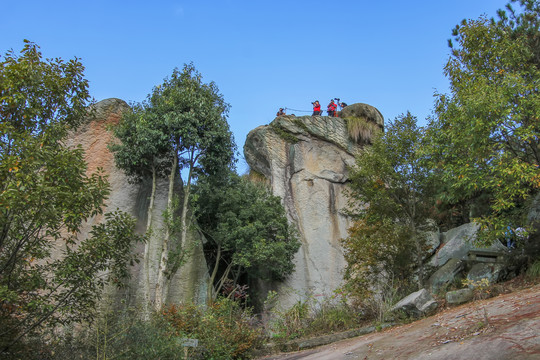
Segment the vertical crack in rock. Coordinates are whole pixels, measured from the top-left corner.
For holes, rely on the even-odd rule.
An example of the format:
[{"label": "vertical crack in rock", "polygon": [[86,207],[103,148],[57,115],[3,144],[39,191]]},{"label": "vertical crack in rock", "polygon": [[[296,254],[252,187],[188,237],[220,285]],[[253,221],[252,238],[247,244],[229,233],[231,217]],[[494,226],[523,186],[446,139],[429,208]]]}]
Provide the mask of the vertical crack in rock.
[{"label": "vertical crack in rock", "polygon": [[[290,220],[298,227],[299,234],[299,239],[302,243],[302,247],[299,251],[303,252],[302,253],[303,268],[305,272],[304,279],[304,287],[309,288],[311,281],[311,277],[310,268],[316,268],[310,255],[309,243],[308,242],[304,235],[305,233],[304,225],[299,216],[299,210],[294,196],[295,192],[293,186],[293,176],[298,172],[295,168],[295,144],[289,144],[284,141],[285,153],[285,175],[283,179],[285,183],[283,188],[288,189],[284,195],[284,204]],[[312,262],[312,266],[307,265]]]}]

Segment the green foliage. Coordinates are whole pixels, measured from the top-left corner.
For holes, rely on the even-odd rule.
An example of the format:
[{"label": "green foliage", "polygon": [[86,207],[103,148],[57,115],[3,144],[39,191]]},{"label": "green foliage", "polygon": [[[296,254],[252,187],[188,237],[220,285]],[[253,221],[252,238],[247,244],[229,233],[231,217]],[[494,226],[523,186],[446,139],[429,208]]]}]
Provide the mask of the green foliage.
[{"label": "green foliage", "polygon": [[106,282],[110,279],[119,284],[128,274],[128,264],[136,260],[130,255],[131,243],[142,240],[133,233],[134,221],[125,214],[118,212],[105,215],[105,222],[94,226],[89,237],[77,242],[78,231],[83,222],[93,216],[101,214],[103,201],[109,193],[108,183],[100,171],[87,176],[82,148],[68,148],[63,144],[69,130],[76,128],[88,114],[86,106],[89,97],[81,63],[76,59],[66,63],[59,59],[43,61],[37,45],[27,42],[19,57],[9,51],[0,66],[0,226],[0,351],[5,350],[22,338],[47,326],[53,326],[92,318],[94,307]]},{"label": "green foliage", "polygon": [[271,316],[272,320],[269,326],[273,341],[283,342],[303,337],[316,336],[324,334],[358,328],[364,319],[362,314],[359,309],[348,304],[340,293],[336,292],[333,296],[324,298],[311,296],[302,301],[297,301],[291,308],[283,310],[279,308],[279,304],[274,306]]},{"label": "green foliage", "polygon": [[537,260],[531,264],[528,268],[526,272],[527,277],[531,278],[532,279],[536,279],[540,278],[540,260]]},{"label": "green foliage", "polygon": [[349,135],[355,142],[362,143],[370,143],[375,135],[376,134],[381,131],[379,126],[373,122],[369,121],[364,117],[348,117],[344,119],[346,122]]},{"label": "green foliage", "polygon": [[480,280],[464,279],[462,281],[462,286],[467,287],[473,289],[474,293],[474,299],[477,300],[486,299],[491,297],[491,286],[490,282],[488,278],[481,278]]},{"label": "green foliage", "polygon": [[292,120],[294,124],[302,129],[307,133],[310,133],[310,131],[308,127],[305,123],[305,122],[296,117],[295,116]]},{"label": "green foliage", "polygon": [[349,230],[349,237],[341,241],[344,247],[347,264],[345,275],[348,290],[355,296],[369,298],[380,284],[388,283],[391,278],[407,286],[407,280],[411,278],[414,263],[418,269],[418,286],[422,285],[423,254],[426,231],[431,230],[427,219],[431,217],[434,188],[434,176],[422,163],[423,159],[419,151],[421,147],[422,129],[416,126],[416,118],[407,113],[389,124],[385,133],[376,136],[371,147],[367,148],[357,157],[355,166],[350,173],[350,189],[348,194],[352,217],[356,221]]},{"label": "green foliage", "polygon": [[172,150],[169,144],[169,137],[166,131],[165,132],[160,121],[146,102],[141,104],[132,104],[132,112],[128,112],[124,113],[122,119],[118,125],[113,128],[115,136],[121,141],[110,144],[109,147],[114,154],[116,165],[123,170],[134,181],[140,181],[146,177],[151,177],[154,171],[157,176],[164,176],[171,170],[172,158]]},{"label": "green foliage", "polygon": [[256,348],[261,344],[262,336],[261,330],[252,325],[254,320],[248,309],[243,309],[238,302],[224,298],[219,298],[215,303],[205,309],[191,304],[172,306],[163,312],[163,316],[172,327],[178,337],[194,338],[199,340],[199,346],[191,351],[192,358],[209,359],[245,359],[250,358],[250,351]]},{"label": "green foliage", "polygon": [[[192,64],[186,64],[182,70],[174,69],[172,75],[164,80],[163,84],[155,87],[144,103],[134,105],[133,112],[125,114],[115,133],[120,142],[109,146],[115,154],[116,162],[134,181],[152,177],[152,192],[148,209],[147,231],[151,231],[153,205],[155,194],[157,177],[169,174],[169,187],[164,235],[159,239],[162,248],[155,292],[154,305],[158,311],[167,297],[168,282],[185,261],[188,254],[187,233],[190,223],[188,216],[188,203],[190,199],[192,183],[200,176],[217,176],[233,167],[235,146],[234,141],[226,120],[229,106],[224,100],[214,82],[203,83],[202,76]],[[145,284],[144,288],[146,302],[150,302],[150,275],[149,246],[145,250]],[[183,200],[180,206],[174,191],[178,176],[183,184]]]},{"label": "green foliage", "polygon": [[540,149],[540,96],[539,87],[540,69],[538,43],[540,36],[538,25],[540,10],[538,0],[530,1],[519,1],[525,6],[519,14],[512,11],[509,18],[503,11],[499,21],[483,19],[464,21],[454,29],[454,41],[451,57],[445,67],[445,73],[451,82],[450,95],[438,94],[436,104],[436,118],[432,120],[428,128],[426,149],[433,167],[440,170],[443,179],[447,185],[440,198],[445,203],[454,204],[487,195],[490,205],[488,211],[478,214],[474,220],[482,225],[481,241],[491,241],[502,238],[508,224],[522,224],[523,203],[540,188]]},{"label": "green foliage", "polygon": [[212,282],[215,290],[211,297],[216,297],[227,278],[234,280],[234,286],[238,285],[238,280],[247,275],[248,279],[281,280],[293,271],[294,265],[292,260],[300,245],[295,230],[288,222],[280,198],[272,195],[264,183],[254,183],[231,172],[217,182],[202,178],[197,185],[194,198],[194,213],[201,230],[209,240],[205,246],[208,262],[211,266]]},{"label": "green foliage", "polygon": [[390,219],[385,219],[378,222],[367,220],[357,220],[349,230],[349,236],[341,242],[345,250],[345,258],[347,265],[345,275],[346,284],[345,288],[351,295],[359,300],[372,298],[380,289],[381,284],[385,284],[394,279],[398,280],[394,283],[402,288],[408,288],[408,283],[412,274],[412,264],[416,250],[412,236],[406,227],[397,225]]},{"label": "green foliage", "polygon": [[[201,75],[192,64],[186,64],[182,70],[174,69],[172,75],[164,80],[163,84],[155,87],[148,99],[148,108],[152,116],[148,121],[155,127],[159,128],[169,141],[169,144],[178,156],[180,169],[186,167],[191,170],[191,176],[196,176],[200,174],[216,174],[224,168],[230,167],[233,160],[235,147],[233,137],[226,120],[229,106],[224,100],[215,82],[203,83]],[[186,179],[187,184],[191,179]],[[153,122],[154,118],[158,123]]]},{"label": "green foliage", "polygon": [[156,315],[145,321],[141,320],[136,309],[129,309],[120,311],[101,310],[93,323],[84,323],[82,328],[77,330],[71,329],[62,333],[52,334],[46,343],[40,343],[38,347],[32,343],[28,343],[24,358],[45,360],[92,359],[100,360],[115,359],[121,360],[134,359],[144,359],[148,360],[159,359],[185,359],[183,350],[179,342],[179,338],[175,335],[175,331],[163,317]]},{"label": "green foliage", "polygon": [[50,333],[47,342],[27,342],[24,347],[14,359],[87,359],[103,360],[108,359],[185,359],[183,341],[186,338],[198,340],[198,347],[188,349],[188,359],[249,359],[253,350],[260,347],[264,338],[262,331],[250,309],[245,309],[237,302],[229,299],[221,298],[210,307],[197,306],[190,303],[170,307],[160,313],[155,313],[147,320],[141,320],[139,315],[140,309],[133,308],[117,311],[101,310],[93,323],[85,323],[78,330],[72,329],[54,334]]},{"label": "green foliage", "polygon": [[279,311],[278,315],[274,317],[276,323],[272,324],[273,336],[275,340],[285,341],[303,337],[306,333],[309,323],[309,299],[303,301],[299,300],[290,308],[284,311]]}]

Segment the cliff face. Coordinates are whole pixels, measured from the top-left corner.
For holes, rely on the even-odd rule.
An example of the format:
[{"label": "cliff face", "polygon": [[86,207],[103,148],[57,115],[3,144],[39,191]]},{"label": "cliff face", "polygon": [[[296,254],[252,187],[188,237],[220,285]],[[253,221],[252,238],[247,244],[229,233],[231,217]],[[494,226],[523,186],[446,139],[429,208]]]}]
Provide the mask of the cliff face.
[{"label": "cliff face", "polygon": [[[300,297],[323,294],[330,295],[332,291],[341,285],[345,262],[339,240],[347,236],[347,230],[351,223],[341,212],[348,205],[343,193],[348,179],[348,166],[354,165],[354,156],[362,147],[350,139],[347,129],[346,121],[338,117],[308,116],[299,117],[289,116],[282,116],[277,118],[269,125],[259,127],[249,132],[244,148],[245,157],[251,169],[263,174],[270,181],[273,194],[281,197],[289,218],[298,228],[302,245],[295,258],[296,271],[282,284],[276,284],[280,302],[285,307],[292,306]],[[369,109],[376,118],[369,117],[368,120],[383,126],[382,116],[375,108],[364,104],[355,104],[350,107],[351,116],[355,115],[354,109]]]},{"label": "cliff face", "polygon": [[[88,173],[93,173],[100,167],[108,177],[111,191],[110,195],[104,206],[104,212],[114,211],[118,209],[128,213],[137,219],[137,230],[141,233],[145,231],[148,204],[151,191],[151,185],[150,181],[134,184],[130,184],[125,174],[115,166],[113,154],[108,150],[107,146],[111,141],[115,141],[108,127],[118,122],[125,111],[130,111],[129,106],[123,101],[119,99],[107,99],[93,105],[94,117],[69,138],[68,145],[73,146],[81,145],[85,152],[85,159],[88,165]],[[191,256],[187,259],[187,263],[180,269],[170,282],[167,301],[176,303],[186,300],[204,303],[206,291],[207,270],[201,243],[201,238],[195,233],[191,233],[189,237],[187,247],[193,248]],[[151,289],[155,288],[161,250],[161,243],[158,238],[163,235],[163,212],[166,208],[167,202],[168,180],[164,178],[158,180],[153,216],[154,222],[152,235],[149,239],[150,249],[150,270],[149,274]],[[132,276],[128,288],[130,299],[143,300],[144,271],[142,258],[144,249],[144,244],[133,250],[140,255],[141,262],[132,268]],[[99,216],[89,220],[82,229],[80,237],[87,236],[93,224],[103,221],[103,217]],[[176,191],[181,197],[181,186],[177,183]],[[120,296],[113,288],[109,295]]]}]

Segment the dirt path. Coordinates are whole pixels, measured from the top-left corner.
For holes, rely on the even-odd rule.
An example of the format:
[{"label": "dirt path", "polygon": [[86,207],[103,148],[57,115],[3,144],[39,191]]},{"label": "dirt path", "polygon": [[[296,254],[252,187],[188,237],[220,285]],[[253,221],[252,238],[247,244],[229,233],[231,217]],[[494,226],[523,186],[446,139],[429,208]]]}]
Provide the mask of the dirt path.
[{"label": "dirt path", "polygon": [[540,284],[531,288],[468,304],[446,310],[431,317],[409,324],[396,327],[380,332],[341,341],[314,349],[292,353],[267,356],[261,359],[272,360],[315,359],[321,360],[358,359],[366,360],[381,359],[463,359],[488,360],[509,359],[513,360],[526,359],[540,359]]}]

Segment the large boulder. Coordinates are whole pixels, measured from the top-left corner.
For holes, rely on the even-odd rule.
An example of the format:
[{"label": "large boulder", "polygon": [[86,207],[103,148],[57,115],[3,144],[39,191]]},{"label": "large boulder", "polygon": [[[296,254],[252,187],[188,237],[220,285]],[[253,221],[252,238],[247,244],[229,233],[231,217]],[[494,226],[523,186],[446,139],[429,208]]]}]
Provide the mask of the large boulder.
[{"label": "large boulder", "polygon": [[432,312],[437,308],[438,304],[433,298],[429,292],[425,289],[422,289],[407,296],[398,302],[392,309],[392,311],[401,311],[405,312],[408,316],[415,317],[419,317],[428,314]]},{"label": "large boulder", "polygon": [[448,304],[456,305],[471,301],[473,299],[474,295],[473,291],[472,290],[468,288],[463,288],[465,289],[461,289],[447,292],[445,296],[445,298]]},{"label": "large boulder", "polygon": [[382,115],[379,110],[372,106],[367,104],[361,103],[356,103],[348,106],[344,108],[340,113],[340,117],[344,118],[351,117],[362,118],[368,121],[374,122],[382,128],[384,128],[384,119]]},{"label": "large boulder", "polygon": [[439,247],[441,243],[441,234],[438,229],[437,230],[434,226],[435,230],[423,232],[423,236],[424,246],[423,259],[426,259],[433,255]]},{"label": "large boulder", "polygon": [[437,294],[441,289],[445,290],[444,289],[451,285],[454,280],[465,268],[465,261],[457,259],[451,259],[447,262],[434,273],[430,277],[427,282],[428,287],[430,288],[432,293]]},{"label": "large boulder", "polygon": [[[88,173],[93,173],[100,167],[108,177],[110,185],[110,194],[104,206],[104,212],[114,211],[118,209],[128,213],[137,219],[137,232],[145,232],[148,202],[151,191],[151,185],[148,181],[137,184],[130,183],[123,171],[116,167],[113,155],[107,147],[110,142],[117,141],[109,130],[110,126],[118,123],[124,112],[131,111],[127,103],[119,99],[107,99],[97,103],[92,107],[91,118],[68,139],[68,146],[81,146],[85,153],[85,159],[88,165]],[[207,270],[200,236],[192,231],[188,240],[188,246],[193,248],[192,253],[185,264],[171,280],[168,292],[168,302],[193,301],[200,303],[205,303]],[[161,247],[159,237],[163,232],[164,223],[162,215],[167,203],[168,180],[164,178],[158,180],[153,215],[154,222],[153,229],[153,235],[148,239],[150,246],[150,278],[151,288],[155,287]],[[132,268],[132,276],[129,288],[131,298],[141,300],[144,279],[143,266],[143,260]],[[105,217],[98,215],[87,222],[81,230],[81,237],[88,235],[92,225],[103,221]],[[133,250],[140,254],[141,261],[144,248],[144,244]],[[179,196],[183,196],[181,186],[178,182],[175,190]],[[110,296],[120,295],[115,290],[111,290]]]},{"label": "large boulder", "polygon": [[469,287],[473,288],[475,283],[477,283],[485,279],[491,284],[498,282],[501,278],[506,268],[505,264],[497,263],[487,263],[483,262],[481,263],[477,263],[473,265],[467,274],[467,278],[470,284]]},{"label": "large boulder", "polygon": [[476,223],[468,223],[452,229],[442,234],[442,244],[438,251],[429,261],[429,265],[436,267],[443,266],[449,259],[456,259],[467,260],[470,250],[484,250],[496,253],[499,252],[505,252],[506,248],[499,242],[495,242],[487,248],[482,248],[474,244],[479,227]]},{"label": "large boulder", "polygon": [[339,239],[345,238],[351,223],[343,211],[348,205],[343,192],[347,185],[348,177],[348,168],[354,164],[354,155],[361,151],[361,147],[349,137],[345,121],[337,117],[315,116],[282,116],[277,118],[269,125],[261,126],[248,133],[244,148],[244,155],[251,169],[264,175],[269,181],[273,194],[281,197],[289,219],[298,228],[302,245],[295,257],[295,272],[282,284],[273,284],[269,287],[278,290],[280,304],[285,308],[295,304],[299,296],[304,298],[312,294],[318,295],[329,294],[342,284],[342,272],[346,265]]}]

